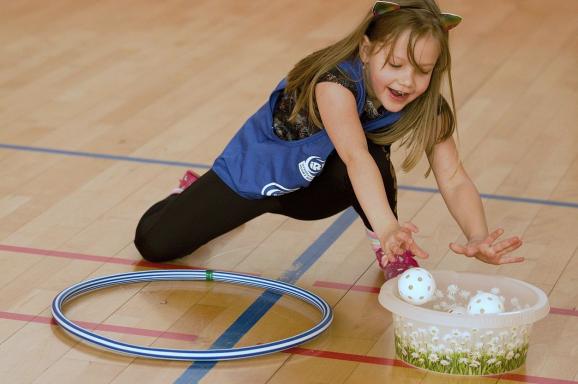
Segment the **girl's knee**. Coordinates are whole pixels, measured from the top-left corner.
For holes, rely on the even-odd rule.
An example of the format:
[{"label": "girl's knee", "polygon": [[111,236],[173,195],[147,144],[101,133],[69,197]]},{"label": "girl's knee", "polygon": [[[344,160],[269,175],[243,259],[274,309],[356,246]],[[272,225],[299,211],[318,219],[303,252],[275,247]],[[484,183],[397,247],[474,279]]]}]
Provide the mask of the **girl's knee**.
[{"label": "girl's knee", "polygon": [[162,246],[156,242],[147,237],[141,236],[136,236],[134,242],[137,249],[143,258],[144,259],[151,262],[161,262],[169,260],[175,258],[170,255],[166,248]]},{"label": "girl's knee", "polygon": [[172,239],[165,236],[161,233],[157,233],[154,231],[149,231],[145,235],[137,232],[134,242],[137,249],[144,259],[151,262],[164,262],[183,257],[195,251],[201,244],[193,244],[189,243],[185,244],[179,244]]},{"label": "girl's knee", "polygon": [[141,255],[145,260],[153,262],[161,262],[170,260],[181,257],[175,254],[169,242],[153,230],[144,231],[139,225],[135,234],[134,244]]},{"label": "girl's knee", "polygon": [[148,261],[155,262],[161,262],[175,258],[167,252],[170,250],[166,243],[155,229],[155,222],[151,220],[150,215],[145,214],[138,223],[135,234],[134,242],[135,246],[143,258]]}]

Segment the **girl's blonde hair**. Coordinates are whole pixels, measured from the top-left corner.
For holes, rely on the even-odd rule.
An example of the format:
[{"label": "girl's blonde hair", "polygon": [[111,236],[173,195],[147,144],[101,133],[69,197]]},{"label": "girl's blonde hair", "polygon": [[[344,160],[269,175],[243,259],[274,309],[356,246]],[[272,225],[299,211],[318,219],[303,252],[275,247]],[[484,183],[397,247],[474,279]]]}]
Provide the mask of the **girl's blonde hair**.
[{"label": "girl's blonde hair", "polygon": [[[315,87],[321,75],[337,66],[341,61],[357,59],[363,38],[366,34],[370,41],[370,52],[374,53],[384,47],[393,47],[402,33],[409,30],[410,34],[407,52],[410,63],[420,71],[414,56],[413,48],[419,39],[430,36],[439,42],[440,54],[432,73],[430,83],[426,91],[404,108],[402,116],[397,122],[381,131],[365,134],[369,139],[378,145],[389,145],[401,139],[401,146],[406,146],[408,153],[402,164],[402,169],[407,172],[418,163],[424,151],[429,156],[432,152],[434,145],[452,136],[456,126],[454,114],[455,106],[451,76],[451,59],[449,50],[448,33],[441,25],[439,16],[440,10],[434,0],[397,0],[403,8],[376,17],[370,12],[353,32],[341,40],[304,58],[289,72],[286,92],[297,92],[296,104],[290,117],[290,122],[295,120],[299,111],[305,108],[312,123],[322,129],[322,125],[315,101]],[[451,108],[440,93],[444,75],[448,76]],[[393,49],[389,50],[385,63],[389,62]]]}]

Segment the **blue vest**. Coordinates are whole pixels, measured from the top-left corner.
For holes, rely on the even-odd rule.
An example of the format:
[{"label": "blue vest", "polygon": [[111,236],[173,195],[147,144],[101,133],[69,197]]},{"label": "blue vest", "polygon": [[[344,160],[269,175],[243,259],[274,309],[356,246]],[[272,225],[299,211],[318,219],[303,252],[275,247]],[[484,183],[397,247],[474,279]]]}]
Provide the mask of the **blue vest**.
[{"label": "blue vest", "polygon": [[[335,148],[326,132],[322,130],[306,138],[294,141],[284,140],[275,135],[273,127],[273,114],[276,103],[286,86],[286,79],[283,79],[272,93],[268,102],[246,121],[213,164],[213,170],[229,187],[243,197],[250,199],[258,199],[270,196],[280,196],[308,186],[311,182],[322,170],[326,160]],[[337,65],[357,84],[357,107],[359,116],[363,113],[366,96],[361,60],[345,61]],[[396,122],[402,115],[398,113],[386,113],[383,117],[370,121],[363,125],[364,131],[369,132],[377,130]]]}]

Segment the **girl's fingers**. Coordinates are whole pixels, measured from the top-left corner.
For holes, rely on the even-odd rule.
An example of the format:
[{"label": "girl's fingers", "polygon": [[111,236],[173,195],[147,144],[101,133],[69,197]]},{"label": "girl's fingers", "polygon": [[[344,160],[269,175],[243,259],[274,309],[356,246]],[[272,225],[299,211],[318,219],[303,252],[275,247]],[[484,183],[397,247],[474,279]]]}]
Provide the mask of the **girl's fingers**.
[{"label": "girl's fingers", "polygon": [[514,251],[519,248],[522,244],[520,243],[515,245],[514,245],[503,250],[497,253],[497,257],[501,257],[510,253]]},{"label": "girl's fingers", "polygon": [[418,227],[414,225],[414,224],[410,222],[406,222],[400,227],[408,229],[412,232],[416,233],[420,232],[419,231]]},{"label": "girl's fingers", "polygon": [[408,244],[414,243],[410,232],[409,234],[405,232],[400,231],[395,234],[396,239],[401,242],[404,242]]},{"label": "girl's fingers", "polygon": [[507,255],[521,246],[523,242],[518,237],[514,237],[501,241],[493,246],[492,243],[500,237],[504,233],[503,229],[499,228],[498,229],[489,234],[486,240],[482,243],[476,242],[464,246],[456,243],[450,243],[449,245],[450,249],[456,253],[465,255],[469,257],[476,257],[483,261],[492,264],[499,264],[518,263],[524,261],[524,258],[519,256],[505,256]]},{"label": "girl's fingers", "polygon": [[381,269],[385,268],[386,263],[388,260],[388,259],[387,255],[382,252],[380,257],[377,258],[378,262],[379,265]]},{"label": "girl's fingers", "polygon": [[504,232],[505,231],[501,228],[499,228],[495,230],[488,235],[488,240],[490,240],[490,244],[497,240]]},{"label": "girl's fingers", "polygon": [[397,245],[393,247],[392,246],[392,250],[394,254],[395,255],[400,255],[404,253],[404,251],[402,247],[398,245]]},{"label": "girl's fingers", "polygon": [[388,262],[394,262],[396,261],[396,257],[395,254],[390,252],[386,255]]},{"label": "girl's fingers", "polygon": [[522,241],[518,238],[517,237],[513,237],[506,240],[501,241],[493,246],[496,251],[498,253],[504,250],[514,247],[513,249],[516,249],[522,245]]},{"label": "girl's fingers", "polygon": [[400,227],[398,231],[399,232],[406,233],[411,236],[414,232],[409,228],[404,227]]},{"label": "girl's fingers", "polygon": [[414,242],[415,243],[410,244],[409,249],[413,254],[421,258],[425,259],[429,257],[429,255],[421,248]]},{"label": "girl's fingers", "polygon": [[465,255],[469,257],[475,257],[476,253],[477,255],[479,251],[480,253],[480,249],[477,247],[471,246],[467,246]]},{"label": "girl's fingers", "polygon": [[522,262],[525,260],[524,257],[518,256],[513,256],[511,257],[501,258],[498,260],[498,264],[502,264],[517,263]]},{"label": "girl's fingers", "polygon": [[522,244],[521,241],[520,243],[514,244],[508,247],[501,250],[502,251],[497,252],[497,256],[500,257],[501,257],[519,248]]},{"label": "girl's fingers", "polygon": [[401,227],[388,238],[383,249],[388,261],[394,261],[397,259],[397,255],[402,255],[407,251],[411,251],[414,255],[425,259],[430,256],[421,248],[417,245],[412,237],[412,233],[417,232],[417,227],[411,223],[406,223]]},{"label": "girl's fingers", "polygon": [[450,249],[454,252],[458,254],[466,254],[466,248],[463,246],[459,244],[455,243],[450,243],[449,246]]},{"label": "girl's fingers", "polygon": [[391,255],[391,257],[390,258],[389,256],[390,262],[392,258],[395,259],[395,255],[402,254],[403,252],[400,242],[395,241],[395,239],[387,243],[386,243],[384,251],[387,255]]},{"label": "girl's fingers", "polygon": [[398,239],[402,240],[400,247],[404,249],[404,251],[407,250],[411,251],[415,255],[424,259],[430,256],[422,248],[417,245],[411,236],[406,233],[401,232],[396,235]]},{"label": "girl's fingers", "polygon": [[485,244],[481,244],[477,250],[473,246],[471,250],[470,250],[473,254],[474,255],[479,252],[483,254],[485,256],[490,258],[494,258],[496,257],[496,253],[492,246]]}]

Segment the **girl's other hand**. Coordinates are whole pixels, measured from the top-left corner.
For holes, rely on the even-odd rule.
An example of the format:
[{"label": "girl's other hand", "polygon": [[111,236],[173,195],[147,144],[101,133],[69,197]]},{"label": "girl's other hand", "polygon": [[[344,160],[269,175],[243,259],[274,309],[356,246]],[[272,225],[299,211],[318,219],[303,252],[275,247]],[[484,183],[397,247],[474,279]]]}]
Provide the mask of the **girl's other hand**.
[{"label": "girl's other hand", "polygon": [[472,239],[467,244],[463,245],[455,243],[450,243],[449,248],[457,254],[462,254],[469,257],[474,257],[486,263],[499,265],[500,264],[515,263],[524,261],[523,257],[507,255],[518,248],[522,245],[522,240],[516,236],[497,242],[496,241],[505,231],[501,228],[498,229],[489,234],[486,239]]},{"label": "girl's other hand", "polygon": [[389,261],[393,263],[396,259],[396,255],[401,255],[407,251],[411,252],[417,256],[424,259],[429,257],[425,251],[417,245],[412,237],[413,233],[418,233],[418,228],[413,223],[407,222],[396,229],[388,233],[382,241],[382,249],[384,253],[384,257]]}]

